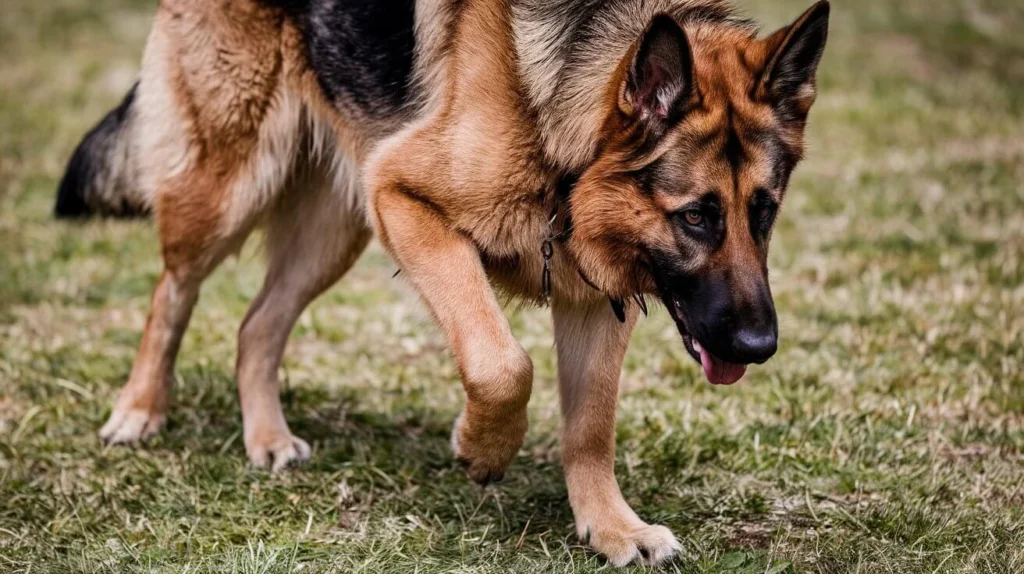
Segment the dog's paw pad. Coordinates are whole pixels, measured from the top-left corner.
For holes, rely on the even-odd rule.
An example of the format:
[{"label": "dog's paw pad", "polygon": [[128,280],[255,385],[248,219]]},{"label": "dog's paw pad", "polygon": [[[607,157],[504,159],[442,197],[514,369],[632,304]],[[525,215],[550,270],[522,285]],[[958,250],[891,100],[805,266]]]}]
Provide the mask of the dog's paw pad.
[{"label": "dog's paw pad", "polygon": [[268,440],[247,442],[246,448],[252,465],[259,468],[268,468],[274,473],[300,464],[308,461],[311,455],[311,449],[307,442],[286,432],[284,436],[278,436]]},{"label": "dog's paw pad", "polygon": [[157,433],[164,423],[166,417],[161,413],[157,413],[146,410],[136,409],[115,409],[108,420],[100,430],[99,435],[103,441],[109,444],[134,444],[144,440]]}]

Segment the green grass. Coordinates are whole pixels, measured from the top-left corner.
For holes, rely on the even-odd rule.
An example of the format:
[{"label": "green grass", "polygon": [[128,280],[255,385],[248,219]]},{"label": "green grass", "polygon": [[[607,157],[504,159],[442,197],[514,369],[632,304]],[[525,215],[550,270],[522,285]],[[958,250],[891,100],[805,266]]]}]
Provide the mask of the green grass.
[{"label": "green grass", "polygon": [[[663,309],[641,322],[626,362],[618,427],[618,475],[626,497],[643,517],[672,527],[685,551],[665,572],[1024,572],[1024,28],[1024,8],[1018,0],[837,0],[819,101],[812,115],[809,156],[793,183],[773,245],[772,270],[783,341],[778,356],[735,388],[712,388],[688,358]],[[154,7],[149,0],[6,0],[0,22],[0,572],[588,572],[611,568],[576,542],[557,455],[557,406],[549,319],[544,311],[508,309],[515,330],[535,359],[537,375],[528,441],[503,484],[485,489],[472,485],[450,457],[447,434],[461,402],[459,379],[440,335],[382,251],[375,246],[348,277],[302,316],[289,348],[284,373],[287,416],[294,431],[314,445],[314,462],[292,473],[273,475],[247,468],[232,374],[237,327],[262,278],[259,255],[252,245],[209,280],[184,344],[167,432],[143,449],[104,448],[95,435],[130,367],[160,263],[150,224],[95,221],[75,226],[51,221],[49,211],[62,166],[80,135],[117,101],[133,80]],[[746,7],[771,26],[781,25],[805,8],[803,0],[751,0]]]}]

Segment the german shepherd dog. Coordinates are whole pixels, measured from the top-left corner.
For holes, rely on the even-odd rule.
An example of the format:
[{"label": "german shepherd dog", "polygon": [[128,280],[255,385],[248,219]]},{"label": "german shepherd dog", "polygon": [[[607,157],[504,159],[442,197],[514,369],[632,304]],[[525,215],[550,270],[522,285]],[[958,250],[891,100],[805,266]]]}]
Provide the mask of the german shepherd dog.
[{"label": "german shepherd dog", "polygon": [[620,369],[632,329],[650,294],[662,300],[673,318],[686,348],[713,384],[732,384],[776,352],[778,331],[766,264],[769,239],[791,175],[803,153],[805,124],[816,93],[815,74],[827,40],[829,4],[820,0],[792,24],[765,37],[718,0],[161,0],[144,55],[140,78],[119,106],[82,140],[59,187],[57,216],[155,214],[165,268],[160,276],[134,367],[100,435],[110,443],[135,443],[157,431],[166,417],[175,358],[203,280],[259,226],[264,228],[270,269],[240,329],[237,372],[246,450],[252,464],[280,469],[310,456],[310,446],[289,431],[278,396],[278,369],[290,330],[303,309],[351,268],[374,233],[426,303],[451,346],[466,391],[466,406],[453,426],[452,448],[472,479],[484,483],[501,478],[523,443],[533,374],[531,360],[513,336],[495,292],[551,306],[564,421],[561,458],[578,534],[615,565],[666,560],[680,547],[669,529],[646,524],[626,505],[614,475],[614,425]]}]

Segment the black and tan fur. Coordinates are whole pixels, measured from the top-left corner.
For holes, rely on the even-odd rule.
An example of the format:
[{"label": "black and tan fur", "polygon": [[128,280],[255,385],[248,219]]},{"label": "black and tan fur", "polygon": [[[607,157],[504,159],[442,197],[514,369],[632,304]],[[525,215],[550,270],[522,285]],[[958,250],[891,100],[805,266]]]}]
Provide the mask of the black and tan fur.
[{"label": "black and tan fur", "polygon": [[269,266],[265,282],[240,329],[237,370],[246,449],[253,464],[280,467],[310,457],[310,446],[290,432],[278,401],[278,368],[290,328],[307,304],[346,273],[374,232],[427,304],[448,339],[464,383],[467,403],[453,430],[453,448],[473,479],[484,482],[501,477],[524,441],[533,365],[503,316],[495,291],[542,302],[545,241],[552,245],[550,291],[564,420],[562,459],[578,533],[614,564],[663,561],[679,548],[671,531],[643,523],[624,501],[614,476],[614,422],[620,365],[646,293],[664,300],[694,358],[735,366],[764,361],[775,351],[777,330],[765,263],[771,228],[793,169],[803,153],[804,124],[815,95],[815,74],[827,36],[828,4],[820,1],[791,26],[759,40],[753,27],[718,0],[289,0],[162,0],[144,56],[140,80],[125,100],[80,145],[60,186],[57,215],[155,213],[164,263],[134,368],[100,436],[113,443],[135,442],[156,432],[164,421],[176,354],[202,281],[259,226],[266,228]]}]

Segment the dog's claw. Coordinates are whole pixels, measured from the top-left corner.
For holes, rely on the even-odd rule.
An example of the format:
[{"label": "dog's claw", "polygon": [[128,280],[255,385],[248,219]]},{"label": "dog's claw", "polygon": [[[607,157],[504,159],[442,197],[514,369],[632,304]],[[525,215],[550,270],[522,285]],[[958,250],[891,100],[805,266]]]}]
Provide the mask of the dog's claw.
[{"label": "dog's claw", "polygon": [[505,473],[493,471],[475,472],[470,461],[462,459],[458,461],[460,465],[464,469],[471,480],[483,487],[502,482],[505,477]]},{"label": "dog's claw", "polygon": [[579,537],[589,546],[601,554],[614,566],[621,567],[635,561],[650,565],[658,564],[669,560],[680,551],[681,547],[678,541],[668,529],[662,526],[641,524],[632,526],[622,525],[615,527],[608,525],[585,526]]}]

